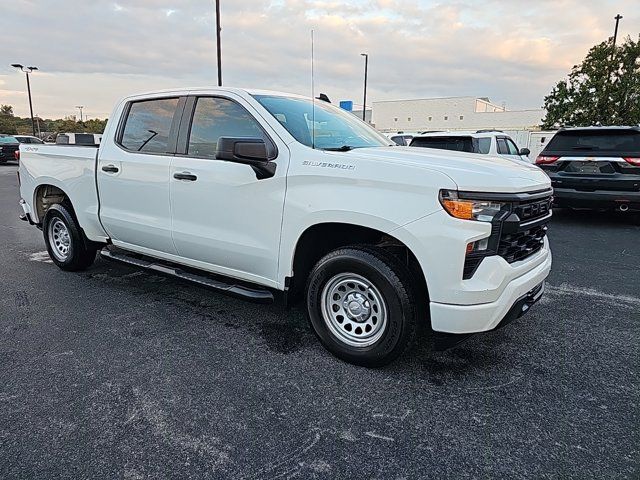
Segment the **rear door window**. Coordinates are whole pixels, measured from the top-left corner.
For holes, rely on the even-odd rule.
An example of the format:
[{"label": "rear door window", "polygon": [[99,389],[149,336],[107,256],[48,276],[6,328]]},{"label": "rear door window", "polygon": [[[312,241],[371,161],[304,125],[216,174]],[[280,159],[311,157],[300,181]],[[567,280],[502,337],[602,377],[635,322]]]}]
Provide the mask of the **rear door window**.
[{"label": "rear door window", "polygon": [[411,145],[413,147],[422,147],[440,149],[464,152],[474,152],[472,137],[453,137],[439,136],[437,137],[416,137],[412,140]]},{"label": "rear door window", "polygon": [[478,138],[477,141],[477,153],[486,154],[490,153],[491,143],[491,138],[484,137],[486,138]]},{"label": "rear door window", "polygon": [[[121,137],[120,143],[125,149],[137,152],[150,153],[167,153],[172,122],[178,104],[179,98],[163,98],[133,102],[130,106]],[[91,144],[95,143],[92,134]]]},{"label": "rear door window", "polygon": [[506,140],[503,138],[497,138],[497,150],[498,154],[502,154],[507,155],[509,154],[509,149],[507,145]]}]

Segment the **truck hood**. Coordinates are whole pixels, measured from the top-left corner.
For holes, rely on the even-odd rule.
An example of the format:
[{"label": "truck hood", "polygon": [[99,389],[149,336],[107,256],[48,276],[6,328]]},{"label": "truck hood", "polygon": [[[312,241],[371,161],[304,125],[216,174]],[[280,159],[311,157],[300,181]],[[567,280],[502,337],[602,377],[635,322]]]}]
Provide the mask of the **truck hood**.
[{"label": "truck hood", "polygon": [[516,160],[512,160],[494,156],[417,147],[399,147],[359,148],[346,153],[367,159],[391,162],[401,165],[420,166],[438,171],[447,175],[458,185],[458,189],[464,191],[474,191],[514,193],[547,189],[551,186],[549,177],[537,166]]}]

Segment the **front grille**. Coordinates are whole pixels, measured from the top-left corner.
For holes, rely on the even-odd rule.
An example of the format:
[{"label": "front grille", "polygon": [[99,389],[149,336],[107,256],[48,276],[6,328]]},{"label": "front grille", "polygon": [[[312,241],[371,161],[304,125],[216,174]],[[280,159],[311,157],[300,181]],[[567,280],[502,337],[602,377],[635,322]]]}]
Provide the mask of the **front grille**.
[{"label": "front grille", "polygon": [[492,224],[492,229],[489,237],[487,250],[467,254],[463,268],[463,280],[472,278],[484,258],[493,255],[498,255],[504,258],[508,263],[512,263],[523,260],[536,253],[542,249],[552,206],[552,195],[550,191],[539,194],[534,192],[538,198],[531,200],[518,196],[512,199],[508,199],[500,215],[498,215]]},{"label": "front grille", "polygon": [[513,263],[525,259],[539,251],[544,244],[544,238],[548,229],[546,225],[539,225],[532,228],[514,233],[508,234],[503,234],[500,239],[498,249],[498,255],[502,256],[508,263]]},{"label": "front grille", "polygon": [[516,205],[515,204],[514,211],[521,221],[528,221],[543,217],[547,215],[551,209],[552,197],[550,196],[541,200],[537,200],[528,202],[523,202]]}]

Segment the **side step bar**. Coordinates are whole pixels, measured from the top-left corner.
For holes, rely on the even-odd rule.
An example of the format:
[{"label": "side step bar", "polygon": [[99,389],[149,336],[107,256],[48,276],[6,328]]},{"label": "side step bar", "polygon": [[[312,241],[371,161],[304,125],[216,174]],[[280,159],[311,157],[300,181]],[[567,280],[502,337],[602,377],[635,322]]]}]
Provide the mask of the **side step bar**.
[{"label": "side step bar", "polygon": [[197,274],[182,270],[178,267],[167,264],[161,263],[157,260],[146,257],[142,257],[136,254],[130,254],[104,248],[99,252],[103,258],[128,264],[198,284],[232,296],[239,297],[257,303],[268,304],[274,302],[274,297],[272,292],[266,289],[254,288],[238,284],[228,283],[211,277],[204,274]]}]

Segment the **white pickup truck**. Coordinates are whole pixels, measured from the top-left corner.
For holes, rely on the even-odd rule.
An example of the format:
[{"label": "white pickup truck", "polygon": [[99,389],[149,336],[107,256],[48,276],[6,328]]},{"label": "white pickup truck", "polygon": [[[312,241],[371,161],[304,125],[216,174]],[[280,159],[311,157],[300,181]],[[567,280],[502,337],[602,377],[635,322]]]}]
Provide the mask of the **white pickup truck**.
[{"label": "white pickup truck", "polygon": [[287,301],[304,299],[311,323],[322,344],[339,358],[361,365],[381,366],[396,358],[413,338],[420,321],[436,332],[464,335],[495,329],[520,316],[540,297],[552,263],[546,234],[552,195],[549,178],[537,167],[494,157],[448,151],[397,146],[356,117],[325,102],[288,94],[227,88],[208,88],[164,91],[126,97],[114,108],[99,148],[56,145],[22,145],[19,171],[22,218],[41,228],[50,257],[61,269],[73,271],[89,267],[100,250],[102,256],[175,276],[258,302],[271,302],[279,291]]}]

